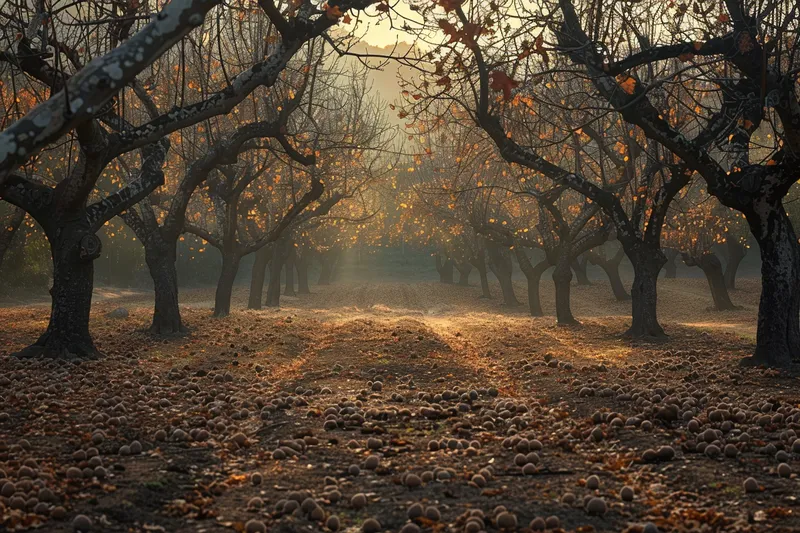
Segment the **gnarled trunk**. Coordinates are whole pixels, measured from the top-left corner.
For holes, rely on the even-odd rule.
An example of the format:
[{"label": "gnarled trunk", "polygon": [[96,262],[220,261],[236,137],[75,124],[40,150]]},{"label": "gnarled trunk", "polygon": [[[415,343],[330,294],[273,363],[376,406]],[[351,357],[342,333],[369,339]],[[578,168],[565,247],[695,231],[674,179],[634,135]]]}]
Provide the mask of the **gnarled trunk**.
[{"label": "gnarled trunk", "polygon": [[578,285],[585,286],[591,285],[591,281],[588,277],[587,268],[588,261],[585,256],[581,255],[571,261],[571,267],[574,272],[576,276],[577,282]]},{"label": "gnarled trunk", "polygon": [[263,289],[266,277],[266,270],[272,255],[272,245],[265,245],[256,252],[251,273],[251,278],[248,301],[248,309],[260,310],[262,306]]},{"label": "gnarled trunk", "polygon": [[296,272],[297,270],[298,286],[298,294],[311,294],[309,286],[308,275],[308,271],[310,263],[310,251],[306,250],[299,254],[295,262]]},{"label": "gnarled trunk", "polygon": [[179,305],[178,284],[176,266],[176,241],[171,243],[162,242],[157,244],[149,244],[145,246],[145,258],[154,286],[154,310],[150,333],[159,335],[181,333],[187,331],[183,325]]},{"label": "gnarled trunk", "polygon": [[525,251],[519,246],[515,246],[514,251],[521,269],[526,278],[529,308],[531,316],[544,316],[540,300],[540,284],[541,278],[544,273],[551,265],[550,261],[546,259],[534,265],[531,262]]},{"label": "gnarled trunk", "polygon": [[727,260],[724,271],[724,278],[725,284],[728,289],[735,289],[736,278],[738,269],[747,252],[747,248],[736,238],[728,235],[726,239]]},{"label": "gnarled trunk", "polygon": [[294,275],[296,255],[296,249],[293,242],[287,242],[287,250],[285,264],[285,279],[284,296],[297,296],[294,287]]},{"label": "gnarled trunk", "polygon": [[26,348],[16,354],[21,357],[82,358],[95,358],[101,355],[96,348],[89,332],[89,318],[91,307],[93,284],[93,262],[101,253],[101,244],[99,238],[89,231],[86,215],[82,212],[67,220],[60,220],[52,226],[56,229],[55,234],[48,233],[53,263],[53,285],[50,291],[52,298],[51,314],[47,329],[33,345]]},{"label": "gnarled trunk", "polygon": [[762,364],[770,366],[787,366],[796,358],[800,357],[800,254],[794,229],[781,203],[769,204],[760,205],[744,213],[759,246],[761,259],[762,287],[758,318],[756,349],[753,356],[743,361],[744,364]]},{"label": "gnarled trunk", "polygon": [[233,285],[239,268],[240,258],[236,252],[223,253],[223,263],[215,294],[215,304],[213,316],[219,318],[228,316],[230,311]]},{"label": "gnarled trunk", "polygon": [[737,309],[730,299],[724,278],[722,265],[718,257],[712,252],[707,252],[698,257],[692,257],[684,253],[684,261],[687,266],[696,266],[702,270],[708,282],[714,304],[714,308],[719,311],[730,310]]},{"label": "gnarled trunk", "polygon": [[484,251],[481,249],[479,253],[470,258],[470,262],[479,272],[482,294],[481,298],[491,298],[488,280],[488,274],[485,260]]},{"label": "gnarled trunk", "polygon": [[645,337],[660,338],[667,337],[657,319],[657,288],[658,276],[667,259],[661,249],[641,244],[637,244],[625,251],[634,268],[634,279],[631,291],[632,307],[632,324],[624,336],[634,338],[641,338]]},{"label": "gnarled trunk", "polygon": [[472,270],[472,265],[468,262],[456,262],[455,266],[459,273],[458,285],[463,286],[469,286],[469,276]]},{"label": "gnarled trunk", "polygon": [[571,283],[573,275],[570,263],[570,249],[567,247],[559,251],[559,255],[552,276],[555,287],[556,315],[558,325],[571,325],[579,323],[571,313],[570,297]]},{"label": "gnarled trunk", "polygon": [[619,270],[621,262],[624,256],[624,250],[620,247],[616,254],[610,260],[598,254],[590,254],[589,258],[592,263],[601,267],[608,278],[611,286],[613,295],[617,301],[627,301],[631,299],[630,295],[622,282]]},{"label": "gnarled trunk", "polygon": [[451,258],[447,257],[443,260],[442,255],[437,253],[436,256],[436,269],[439,275],[440,283],[452,284],[454,280],[454,262]]},{"label": "gnarled trunk", "polygon": [[287,253],[286,244],[282,239],[275,242],[272,256],[269,267],[270,276],[265,303],[266,307],[278,307],[280,304],[281,280],[281,272],[285,263]]},{"label": "gnarled trunk", "polygon": [[503,304],[510,307],[514,307],[519,305],[513,290],[512,276],[513,272],[513,264],[511,260],[500,248],[496,243],[489,241],[487,244],[487,250],[489,257],[489,267],[498,280],[503,296]]},{"label": "gnarled trunk", "polygon": [[674,279],[677,277],[677,268],[676,259],[680,254],[679,250],[667,248],[663,252],[666,258],[666,262],[664,267],[665,271],[665,278]]}]

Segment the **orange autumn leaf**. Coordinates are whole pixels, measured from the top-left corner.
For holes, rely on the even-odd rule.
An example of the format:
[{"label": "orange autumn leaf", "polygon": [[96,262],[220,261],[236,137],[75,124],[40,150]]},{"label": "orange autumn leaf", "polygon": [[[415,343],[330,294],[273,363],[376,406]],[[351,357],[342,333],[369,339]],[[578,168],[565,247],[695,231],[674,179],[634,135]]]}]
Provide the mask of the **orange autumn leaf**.
[{"label": "orange autumn leaf", "polygon": [[624,92],[631,95],[635,92],[636,86],[636,81],[633,77],[626,75],[622,74],[616,77],[618,83]]}]

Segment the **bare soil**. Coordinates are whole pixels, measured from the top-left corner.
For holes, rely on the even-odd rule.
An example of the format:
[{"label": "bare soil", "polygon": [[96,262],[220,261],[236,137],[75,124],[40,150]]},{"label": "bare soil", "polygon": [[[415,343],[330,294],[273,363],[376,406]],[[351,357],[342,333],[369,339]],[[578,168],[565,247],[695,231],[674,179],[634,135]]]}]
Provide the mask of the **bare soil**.
[{"label": "bare soil", "polygon": [[[328,531],[329,517],[338,516],[339,530],[361,532],[380,522],[376,531],[422,530],[427,531],[527,531],[549,516],[550,531],[641,531],[649,522],[662,531],[800,531],[797,501],[800,415],[797,380],[791,373],[739,368],[738,361],[752,351],[759,288],[755,280],[742,280],[731,296],[743,309],[722,313],[710,311],[711,300],[704,279],[662,280],[659,313],[671,339],[657,343],[622,341],[630,303],[613,301],[607,284],[573,287],[573,312],[583,323],[571,328],[556,327],[552,317],[530,318],[525,307],[504,309],[497,299],[480,300],[480,288],[426,283],[347,283],[312,287],[314,294],[282,299],[282,308],[245,311],[246,291],[237,287],[231,317],[211,319],[212,290],[183,291],[183,315],[192,332],[186,337],[156,338],[146,335],[152,305],[148,294],[107,294],[94,308],[92,330],[104,360],[81,362],[19,360],[6,356],[32,342],[47,325],[47,307],[32,305],[0,308],[5,326],[0,333],[0,530],[72,531],[88,516],[92,531]],[[129,319],[110,319],[105,314],[122,305],[130,311]],[[542,283],[544,309],[553,312],[552,290]],[[419,502],[426,514],[409,520],[409,509]],[[623,486],[633,489],[632,502],[622,499]]]}]

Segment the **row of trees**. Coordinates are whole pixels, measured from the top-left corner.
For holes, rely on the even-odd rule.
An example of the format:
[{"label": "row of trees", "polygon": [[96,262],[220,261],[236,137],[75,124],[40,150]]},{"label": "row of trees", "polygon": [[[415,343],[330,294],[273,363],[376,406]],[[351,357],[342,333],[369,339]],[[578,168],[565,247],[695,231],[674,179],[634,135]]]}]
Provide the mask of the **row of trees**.
[{"label": "row of trees", "polygon": [[[612,230],[633,266],[632,324],[627,334],[634,337],[665,336],[657,317],[657,275],[668,261],[662,243],[671,213],[693,183],[743,218],[760,250],[763,282],[756,351],[749,363],[785,365],[800,355],[800,248],[783,202],[798,178],[800,103],[796,94],[798,18],[793,2],[752,2],[725,0],[721,5],[661,3],[611,4],[597,0],[576,4],[569,0],[477,2],[441,0],[435,4],[411,5],[418,18],[405,28],[428,47],[418,56],[430,66],[423,76],[407,80],[405,114],[427,135],[456,124],[494,145],[496,154],[508,164],[507,173],[518,178],[510,192],[533,198],[543,210],[568,189],[575,199],[569,201],[578,225],[595,209],[594,225]],[[581,235],[552,213],[561,248],[559,275],[568,278],[567,256],[580,245]]]},{"label": "row of trees", "polygon": [[[215,315],[229,313],[231,286],[241,258],[282,239],[284,249],[315,219],[335,220],[333,209],[344,202],[337,217],[362,216],[364,185],[382,176],[369,168],[379,159],[368,154],[388,141],[389,128],[376,112],[381,103],[368,97],[363,78],[332,61],[321,37],[340,26],[357,24],[347,12],[361,16],[372,1],[335,0],[323,6],[307,0],[279,5],[270,0],[222,5],[214,0],[174,0],[159,10],[154,2],[128,2],[125,10],[117,3],[5,3],[0,12],[6,49],[2,55],[3,130],[0,134],[0,197],[31,216],[42,229],[50,245],[53,262],[52,310],[48,329],[23,355],[94,357],[98,354],[89,331],[94,262],[102,250],[97,231],[114,217],[121,217],[142,243],[155,290],[154,333],[182,332],[175,265],[177,242],[185,232],[195,233],[222,252],[223,264],[216,300]],[[331,45],[348,46],[346,31],[327,38]]]}]

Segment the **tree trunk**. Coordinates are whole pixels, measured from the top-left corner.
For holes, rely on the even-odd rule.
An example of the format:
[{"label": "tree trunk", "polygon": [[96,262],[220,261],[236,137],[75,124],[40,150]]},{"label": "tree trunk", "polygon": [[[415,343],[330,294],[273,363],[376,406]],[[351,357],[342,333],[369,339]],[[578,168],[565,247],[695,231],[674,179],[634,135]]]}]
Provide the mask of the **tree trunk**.
[{"label": "tree trunk", "polygon": [[526,277],[529,308],[531,316],[544,316],[540,300],[540,284],[541,278],[545,271],[552,265],[547,258],[533,266],[526,252],[519,246],[515,246],[514,251],[521,269]]},{"label": "tree trunk", "polygon": [[161,242],[157,244],[150,244],[145,246],[145,258],[154,286],[154,310],[152,322],[149,332],[158,335],[185,333],[187,329],[183,326],[179,307],[178,286],[176,263],[177,252],[176,250],[177,242],[173,241],[172,243]]},{"label": "tree trunk", "polygon": [[285,279],[284,296],[297,296],[294,287],[294,275],[296,255],[296,249],[293,242],[287,242],[287,250],[285,264]]},{"label": "tree trunk", "polygon": [[724,272],[724,278],[725,284],[728,289],[735,289],[736,278],[738,269],[747,252],[747,248],[736,238],[728,235],[726,239],[727,259]]},{"label": "tree trunk", "polygon": [[304,250],[298,257],[295,262],[295,266],[297,271],[298,285],[298,294],[311,294],[308,279],[308,272],[310,261],[310,256],[311,252],[308,250]]},{"label": "tree trunk", "polygon": [[578,324],[578,322],[571,313],[570,298],[571,283],[573,275],[570,263],[570,252],[569,248],[565,248],[559,251],[559,256],[552,275],[553,280],[555,287],[556,313],[557,321],[558,325],[571,325]]},{"label": "tree trunk", "polygon": [[2,267],[4,256],[10,247],[13,240],[27,213],[22,209],[14,207],[12,213],[4,220],[0,224],[0,252],[0,267]]},{"label": "tree trunk", "polygon": [[248,302],[248,309],[260,310],[262,307],[263,288],[266,277],[266,270],[272,256],[273,246],[272,244],[261,247],[256,253],[252,268]]},{"label": "tree trunk", "polygon": [[663,252],[666,258],[665,269],[665,278],[671,279],[675,279],[677,276],[677,268],[676,259],[680,254],[679,250],[667,248]]},{"label": "tree trunk", "polygon": [[614,257],[608,259],[598,254],[590,254],[589,257],[591,262],[601,267],[608,278],[616,301],[627,301],[631,299],[630,295],[622,282],[619,270],[622,259],[624,256],[624,250],[620,247]]},{"label": "tree trunk", "polygon": [[477,269],[479,273],[482,292],[481,298],[489,299],[491,296],[488,280],[488,275],[484,252],[482,248],[474,257],[470,258],[470,263]]},{"label": "tree trunk", "polygon": [[571,261],[571,267],[574,271],[577,279],[577,284],[583,286],[587,286],[592,284],[588,277],[587,271],[587,267],[588,261],[585,256],[581,255]]},{"label": "tree trunk", "polygon": [[469,276],[472,270],[472,265],[468,262],[464,262],[462,263],[455,263],[455,267],[459,273],[458,285],[463,286],[469,286]]},{"label": "tree trunk", "polygon": [[285,263],[287,250],[285,241],[279,240],[274,243],[274,249],[270,263],[270,276],[265,304],[268,307],[279,307],[280,303],[281,281],[281,272]]},{"label": "tree trunk", "polygon": [[800,250],[798,250],[797,236],[781,203],[770,205],[760,205],[745,214],[753,234],[758,242],[762,264],[762,289],[759,307],[756,348],[754,355],[741,362],[748,365],[787,366],[800,355]]},{"label": "tree trunk", "polygon": [[707,252],[697,258],[684,255],[684,261],[687,266],[697,266],[702,270],[707,279],[712,296],[715,310],[720,311],[737,309],[731,300],[725,283],[722,265],[718,257],[712,252]]},{"label": "tree trunk", "polygon": [[442,255],[437,253],[436,258],[436,268],[440,279],[440,283],[452,284],[454,281],[454,261],[449,257],[442,261]]},{"label": "tree trunk", "polygon": [[634,268],[634,279],[631,291],[632,307],[632,325],[625,334],[626,337],[635,338],[662,338],[667,337],[658,321],[657,314],[657,288],[658,276],[667,259],[661,249],[638,243],[626,252]]},{"label": "tree trunk", "polygon": [[328,285],[331,283],[332,279],[333,270],[339,254],[337,250],[328,250],[328,251],[319,253],[319,257],[321,268],[318,283],[320,285]]},{"label": "tree trunk", "polygon": [[60,221],[52,225],[57,228],[57,236],[48,234],[53,262],[53,285],[50,291],[52,298],[51,313],[47,330],[33,345],[15,354],[21,357],[80,358],[96,358],[101,355],[96,348],[89,332],[89,318],[91,307],[93,284],[93,260],[100,256],[101,248],[100,238],[89,232],[85,215],[81,213],[73,219]]},{"label": "tree trunk", "polygon": [[215,294],[215,305],[213,315],[216,319],[228,316],[230,311],[233,285],[239,268],[240,258],[236,252],[223,253],[223,263]]},{"label": "tree trunk", "polygon": [[503,305],[510,307],[514,307],[519,305],[513,290],[512,276],[513,272],[513,264],[508,256],[501,250],[499,245],[490,241],[487,244],[487,250],[489,257],[489,267],[498,280],[503,296]]}]

